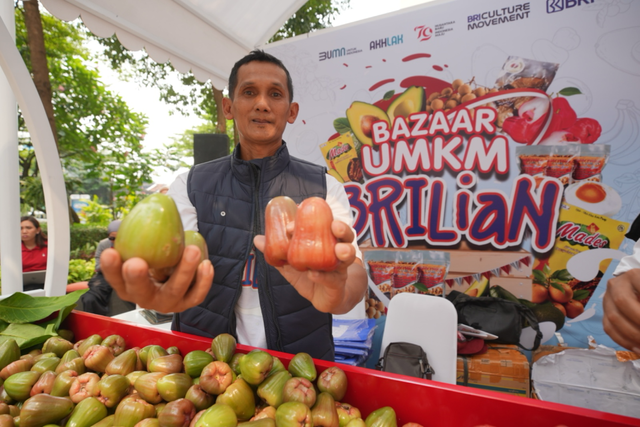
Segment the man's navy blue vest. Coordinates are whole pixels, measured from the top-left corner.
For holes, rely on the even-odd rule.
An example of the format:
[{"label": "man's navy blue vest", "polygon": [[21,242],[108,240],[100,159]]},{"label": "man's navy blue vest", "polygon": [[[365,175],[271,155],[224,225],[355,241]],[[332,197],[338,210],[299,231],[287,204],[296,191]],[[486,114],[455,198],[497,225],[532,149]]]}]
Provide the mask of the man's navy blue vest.
[{"label": "man's navy blue vest", "polygon": [[[264,214],[267,203],[274,197],[286,195],[298,203],[311,196],[326,198],[326,168],[290,156],[284,142],[274,156],[252,162],[240,159],[240,146],[229,156],[194,166],[189,173],[187,189],[191,202],[196,209],[199,231],[207,241],[210,259],[215,269],[213,285],[203,303],[174,317],[173,329],[192,334],[213,337],[221,333],[229,333],[236,336],[236,321],[234,309],[241,293],[244,267],[253,245],[253,236],[264,233]],[[334,361],[331,314],[319,312],[289,284],[276,269],[266,264],[262,253],[256,250],[256,277],[268,348],[289,353],[305,352],[316,358]]]}]

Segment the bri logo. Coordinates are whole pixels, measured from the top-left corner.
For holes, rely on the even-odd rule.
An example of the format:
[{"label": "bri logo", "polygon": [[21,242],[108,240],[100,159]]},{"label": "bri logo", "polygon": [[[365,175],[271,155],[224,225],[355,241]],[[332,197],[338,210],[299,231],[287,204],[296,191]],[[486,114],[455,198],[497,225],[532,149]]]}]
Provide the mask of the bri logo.
[{"label": "bri logo", "polygon": [[572,8],[576,6],[580,6],[584,4],[593,4],[595,0],[547,0],[547,13],[551,13],[560,12],[566,9]]}]

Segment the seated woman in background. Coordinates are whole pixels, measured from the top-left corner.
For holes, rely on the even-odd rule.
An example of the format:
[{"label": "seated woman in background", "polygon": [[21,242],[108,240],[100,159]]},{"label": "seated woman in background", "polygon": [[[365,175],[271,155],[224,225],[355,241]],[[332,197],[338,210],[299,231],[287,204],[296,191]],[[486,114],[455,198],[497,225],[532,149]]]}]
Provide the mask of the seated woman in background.
[{"label": "seated woman in background", "polygon": [[[46,237],[43,232],[37,219],[32,216],[22,216],[21,221],[22,259],[22,264],[23,272],[46,270],[47,260],[47,242]],[[24,290],[43,288],[43,284],[32,286],[28,289],[25,284]]]}]

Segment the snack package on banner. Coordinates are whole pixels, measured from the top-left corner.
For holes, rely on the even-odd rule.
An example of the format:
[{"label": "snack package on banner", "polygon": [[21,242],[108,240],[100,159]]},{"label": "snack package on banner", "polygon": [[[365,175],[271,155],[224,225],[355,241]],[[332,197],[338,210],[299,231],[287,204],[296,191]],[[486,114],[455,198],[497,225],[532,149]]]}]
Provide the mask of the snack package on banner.
[{"label": "snack package on banner", "polygon": [[[493,103],[498,115],[496,124],[501,127],[517,142],[529,144],[533,143],[537,134],[548,123],[544,116],[531,121],[533,112],[542,105],[547,105],[551,102],[547,97],[545,92],[553,80],[560,64],[543,62],[514,56],[509,56],[503,65],[495,84],[495,89],[502,91],[517,89],[523,90],[530,93],[530,96],[519,96],[498,100]],[[535,95],[537,94],[545,94],[544,98]]]},{"label": "snack package on banner", "polygon": [[610,152],[610,145],[600,144],[580,144],[580,153],[576,160],[577,165],[573,175],[572,183],[579,183],[585,181],[589,181],[601,183],[602,181],[602,172],[609,158]]},{"label": "snack package on banner", "polygon": [[363,173],[357,147],[353,138],[348,134],[343,134],[320,145],[321,151],[325,159],[328,169],[328,173],[342,183],[351,182],[361,182],[363,178]]},{"label": "snack package on banner", "polygon": [[[588,210],[568,203],[572,196],[565,191],[565,201],[561,205],[555,245],[549,258],[536,259],[533,267],[534,289],[539,286],[547,287],[547,297],[564,308],[563,314],[572,319],[581,315],[611,262],[611,258],[601,259],[595,249],[618,249],[628,228],[628,223],[616,220],[604,215],[617,213],[616,209],[611,210],[613,203],[607,204],[600,203]],[[581,280],[573,276],[585,273],[584,264],[598,266],[593,277],[588,280]],[[544,302],[540,300],[533,300],[534,304]],[[593,181],[596,186],[601,185]],[[602,200],[609,200],[606,196]]]},{"label": "snack package on banner", "polygon": [[576,144],[568,145],[544,145],[522,146],[516,147],[516,154],[519,160],[522,173],[533,176],[537,187],[544,177],[551,177],[558,178],[565,187],[573,182],[573,177],[576,166],[576,159],[580,153],[580,145]]},{"label": "snack package on banner", "polygon": [[515,56],[509,56],[503,65],[496,81],[496,87],[502,90],[522,88],[533,88],[546,91],[553,80],[560,64],[544,62]]},{"label": "snack package on banner", "polygon": [[385,314],[390,300],[394,295],[404,292],[444,296],[445,292],[444,285],[444,280],[448,272],[450,261],[448,252],[423,250],[400,251],[384,250],[369,250],[364,252],[365,266],[369,276],[369,297],[365,305],[368,318],[376,319]]}]

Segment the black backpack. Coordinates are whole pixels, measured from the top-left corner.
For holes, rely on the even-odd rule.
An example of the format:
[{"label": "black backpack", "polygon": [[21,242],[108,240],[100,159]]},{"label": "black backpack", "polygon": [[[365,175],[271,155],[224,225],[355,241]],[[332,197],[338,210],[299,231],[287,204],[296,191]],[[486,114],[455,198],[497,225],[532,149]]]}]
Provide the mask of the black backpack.
[{"label": "black backpack", "polygon": [[[515,344],[526,350],[535,350],[539,347],[542,337],[537,318],[531,309],[520,303],[499,298],[487,297],[474,297],[455,291],[451,291],[446,298],[453,303],[458,314],[458,323],[462,323],[472,327],[498,336],[494,343]],[[520,346],[520,336],[525,321],[533,328],[536,333],[532,349]]]},{"label": "black backpack", "polygon": [[426,354],[421,346],[415,344],[403,342],[395,342],[388,345],[385,350],[383,357],[380,358],[376,366],[377,370],[432,380],[432,375],[436,373],[430,365]]}]

